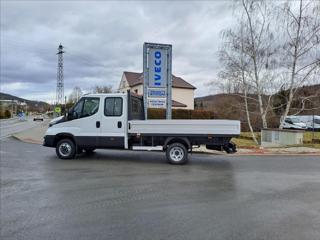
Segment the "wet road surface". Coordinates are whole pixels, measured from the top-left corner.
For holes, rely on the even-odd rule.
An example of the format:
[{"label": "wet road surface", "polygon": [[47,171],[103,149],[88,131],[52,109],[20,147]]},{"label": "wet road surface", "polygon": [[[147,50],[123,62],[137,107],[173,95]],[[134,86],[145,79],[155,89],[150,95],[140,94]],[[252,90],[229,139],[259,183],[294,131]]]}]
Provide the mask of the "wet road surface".
[{"label": "wet road surface", "polygon": [[267,157],[192,155],[190,164],[183,166],[174,166],[167,164],[163,153],[151,153],[108,150],[99,150],[93,155],[82,155],[73,160],[61,160],[56,158],[54,149],[25,143],[9,138],[1,142],[1,239],[140,239],[193,239],[197,240],[208,239],[246,239],[286,239],[290,240],[313,239],[320,240],[320,156],[298,157],[289,156]]},{"label": "wet road surface", "polygon": [[24,121],[19,120],[19,118],[8,119],[4,120],[0,120],[0,140],[4,139],[12,135],[13,134],[38,126],[44,122],[37,121],[33,121],[33,117],[26,117],[26,120]]}]

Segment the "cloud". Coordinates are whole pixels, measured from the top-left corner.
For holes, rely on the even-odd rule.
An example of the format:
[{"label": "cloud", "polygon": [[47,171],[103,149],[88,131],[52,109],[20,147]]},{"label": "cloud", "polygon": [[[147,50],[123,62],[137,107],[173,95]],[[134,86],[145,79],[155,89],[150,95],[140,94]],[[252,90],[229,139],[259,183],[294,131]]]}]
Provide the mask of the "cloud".
[{"label": "cloud", "polygon": [[219,34],[221,30],[233,24],[232,12],[229,1],[154,1],[129,2],[99,1],[89,2],[61,1],[57,2],[21,1],[3,1],[1,5],[1,78],[2,90],[22,97],[27,96],[39,97],[39,100],[54,100],[55,94],[52,93],[56,85],[57,58],[56,53],[60,42],[65,46],[64,67],[65,92],[69,93],[74,86],[79,86],[84,90],[92,88],[95,84],[106,85],[112,85],[116,90],[123,71],[142,71],[142,50],[143,42],[153,42],[168,43],[173,45],[173,73],[182,77],[197,87],[196,96],[213,93],[204,84],[215,78],[219,65],[216,53],[220,44]]}]

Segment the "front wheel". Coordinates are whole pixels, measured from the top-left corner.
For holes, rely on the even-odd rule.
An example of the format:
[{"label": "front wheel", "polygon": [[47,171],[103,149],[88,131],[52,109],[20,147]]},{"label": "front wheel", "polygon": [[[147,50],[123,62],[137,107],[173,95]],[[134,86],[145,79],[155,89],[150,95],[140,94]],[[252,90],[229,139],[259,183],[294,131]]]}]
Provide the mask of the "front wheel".
[{"label": "front wheel", "polygon": [[73,141],[69,139],[63,139],[59,141],[56,147],[56,152],[57,156],[61,159],[71,159],[75,157],[76,153],[76,147]]},{"label": "front wheel", "polygon": [[172,143],[174,144],[170,144],[166,150],[166,155],[167,159],[170,164],[178,165],[182,165],[187,163],[188,159],[188,153],[186,148],[183,144],[179,143]]}]

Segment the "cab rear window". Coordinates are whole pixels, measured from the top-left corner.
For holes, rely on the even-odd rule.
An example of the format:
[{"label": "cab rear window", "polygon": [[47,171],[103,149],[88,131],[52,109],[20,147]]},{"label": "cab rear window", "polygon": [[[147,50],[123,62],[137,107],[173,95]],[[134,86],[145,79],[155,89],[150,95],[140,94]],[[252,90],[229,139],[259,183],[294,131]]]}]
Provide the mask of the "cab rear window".
[{"label": "cab rear window", "polygon": [[107,97],[105,100],[105,105],[104,112],[105,116],[121,116],[122,114],[123,103],[123,99],[120,97]]}]

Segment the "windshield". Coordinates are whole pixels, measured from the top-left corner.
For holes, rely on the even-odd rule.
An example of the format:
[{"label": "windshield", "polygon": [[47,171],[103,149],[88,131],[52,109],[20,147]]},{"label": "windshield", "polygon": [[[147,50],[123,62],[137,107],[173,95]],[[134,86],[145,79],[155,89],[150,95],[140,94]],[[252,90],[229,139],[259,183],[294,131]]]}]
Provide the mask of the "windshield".
[{"label": "windshield", "polygon": [[82,108],[83,110],[83,105],[84,101],[83,98],[79,100],[73,108],[73,110],[76,114],[77,112],[77,116],[81,116]]},{"label": "windshield", "polygon": [[314,119],[314,123],[316,124],[320,124],[320,119]]},{"label": "windshield", "polygon": [[301,121],[297,118],[291,118],[289,119],[293,122],[291,123],[300,123]]},{"label": "windshield", "polygon": [[286,118],[285,121],[292,124],[296,123],[300,123],[301,121],[297,118]]}]

